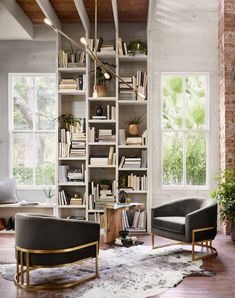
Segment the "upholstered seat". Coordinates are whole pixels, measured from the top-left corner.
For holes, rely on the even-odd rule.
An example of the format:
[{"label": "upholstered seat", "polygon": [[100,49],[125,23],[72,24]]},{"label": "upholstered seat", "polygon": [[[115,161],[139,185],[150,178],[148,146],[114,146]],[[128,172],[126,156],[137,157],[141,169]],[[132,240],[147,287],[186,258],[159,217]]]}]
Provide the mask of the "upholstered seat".
[{"label": "upholstered seat", "polygon": [[154,248],[154,235],[158,235],[164,237],[174,240],[193,244],[193,259],[194,257],[194,244],[197,242],[201,242],[205,241],[207,246],[209,241],[211,247],[212,240],[215,238],[217,230],[217,203],[211,199],[197,198],[188,198],[184,199],[176,200],[160,206],[152,208],[151,221],[151,229]]},{"label": "upholstered seat", "polygon": [[[96,223],[74,220],[61,219],[51,216],[36,214],[28,214],[18,213],[15,217],[15,240],[16,250],[17,270],[16,281],[17,285],[26,288],[37,288],[34,286],[30,286],[29,281],[24,285],[23,274],[22,275],[23,269],[26,265],[26,271],[28,275],[27,282],[29,277],[29,270],[38,266],[43,267],[59,266],[77,262],[89,258],[96,258],[96,273],[88,279],[98,276],[98,248],[100,232],[100,225]],[[71,286],[79,283],[79,281],[73,282],[69,281]],[[68,284],[61,284],[59,288],[68,287]],[[21,269],[19,272],[19,266]]]}]

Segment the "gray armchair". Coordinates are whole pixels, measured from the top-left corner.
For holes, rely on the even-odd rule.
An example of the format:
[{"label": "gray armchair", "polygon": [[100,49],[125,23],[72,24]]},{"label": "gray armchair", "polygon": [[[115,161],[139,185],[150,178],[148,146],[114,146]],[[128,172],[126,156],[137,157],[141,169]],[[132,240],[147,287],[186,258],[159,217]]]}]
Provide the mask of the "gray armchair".
[{"label": "gray armchair", "polygon": [[195,257],[195,245],[200,242],[200,245],[209,248],[215,252],[215,250],[212,246],[212,241],[215,237],[217,232],[217,203],[211,199],[195,198],[187,198],[173,201],[155,208],[152,208],[151,217],[152,244],[154,249],[154,235],[158,235],[167,238],[185,243],[192,243],[192,260],[200,259]]},{"label": "gray armchair", "polygon": [[[15,217],[15,241],[17,269],[15,279],[16,284],[22,288],[31,289],[65,288],[75,285],[98,276],[98,256],[100,229],[100,225],[98,223],[94,223],[83,221],[61,219],[51,216],[36,214],[30,214],[18,213]],[[75,263],[88,258],[96,258],[95,274],[92,275],[83,280],[76,281],[52,286],[30,285],[30,270],[36,268],[43,267],[64,266],[71,263]],[[24,281],[24,272],[26,272],[26,284]]]}]

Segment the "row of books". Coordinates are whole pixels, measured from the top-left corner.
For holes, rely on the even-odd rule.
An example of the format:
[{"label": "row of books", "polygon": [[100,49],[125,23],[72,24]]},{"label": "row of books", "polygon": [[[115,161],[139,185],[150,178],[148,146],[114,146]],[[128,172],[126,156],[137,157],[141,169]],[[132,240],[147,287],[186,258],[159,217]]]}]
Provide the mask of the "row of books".
[{"label": "row of books", "polygon": [[107,105],[106,114],[107,115],[98,116],[96,115],[92,116],[92,119],[105,120],[116,120],[116,107],[114,106]]},{"label": "row of books", "polygon": [[144,95],[145,95],[145,99],[137,95],[137,97],[134,91],[130,89],[130,87],[125,84],[120,80],[119,81],[119,100],[146,100],[147,84],[147,72],[144,72],[138,69],[135,76],[121,76],[121,79],[127,83],[140,93]]},{"label": "row of books", "polygon": [[70,196],[68,192],[65,192],[65,190],[60,190],[58,194],[58,205],[85,205],[86,203],[86,194],[84,194],[83,198],[78,194],[76,194],[72,196]]},{"label": "row of books", "polygon": [[95,213],[89,213],[88,218],[89,221],[91,221],[99,223],[101,228],[104,228],[105,226],[104,214],[97,212],[93,212]]},{"label": "row of books", "polygon": [[86,152],[86,136],[84,132],[72,132],[65,130],[67,129],[62,128],[61,130],[60,128],[60,133],[59,152],[59,158],[76,157],[81,157],[85,156]]},{"label": "row of books", "polygon": [[117,137],[113,134],[113,130],[111,129],[98,129],[98,130],[94,127],[90,127],[89,129],[88,136],[89,142],[93,143],[94,142],[115,142],[116,138]]},{"label": "row of books", "polygon": [[111,186],[110,188],[112,189],[100,189],[100,184],[97,183],[97,185],[93,180],[90,184],[90,193],[88,203],[88,209],[92,210],[95,209],[103,209],[105,204],[109,203],[113,203],[115,201],[116,185],[116,181],[113,181]]},{"label": "row of books", "polygon": [[129,211],[123,210],[122,213],[122,226],[123,230],[134,231],[145,232],[147,228],[147,212],[146,210],[142,210],[134,211],[134,213]]},{"label": "row of books", "polygon": [[115,165],[116,163],[116,153],[114,151],[114,147],[110,147],[110,148],[109,152],[108,157],[103,157],[105,156],[99,157],[90,157],[90,165],[93,166],[100,166]]},{"label": "row of books", "polygon": [[74,182],[84,182],[85,180],[85,167],[83,163],[81,166],[81,168],[72,168],[68,165],[59,165],[58,172],[58,177],[59,183]]},{"label": "row of books", "polygon": [[92,50],[90,51],[94,51],[96,46],[96,50],[97,52],[108,53],[114,53],[115,51],[115,42],[104,42],[102,37],[98,37],[96,41],[96,43],[95,45],[94,39],[88,39],[88,47]]},{"label": "row of books", "polygon": [[70,91],[81,90],[85,91],[86,89],[86,74],[82,74],[84,75],[77,76],[79,77],[74,79],[75,78],[62,79],[59,84],[59,91]]},{"label": "row of books", "polygon": [[119,167],[122,168],[146,168],[147,166],[147,150],[142,150],[141,153],[141,157],[128,157],[122,156],[120,162]]},{"label": "row of books", "polygon": [[127,183],[126,187],[123,187],[118,190],[122,190],[126,191],[130,190],[143,191],[147,191],[148,187],[147,176],[145,175],[139,176],[132,173],[127,176]]},{"label": "row of books", "polygon": [[[60,68],[77,67],[84,66],[85,62],[85,52],[81,50],[77,50],[75,54],[74,55],[72,54],[70,50],[60,50],[59,53],[58,60],[58,64]],[[73,56],[73,59],[72,57]]]}]

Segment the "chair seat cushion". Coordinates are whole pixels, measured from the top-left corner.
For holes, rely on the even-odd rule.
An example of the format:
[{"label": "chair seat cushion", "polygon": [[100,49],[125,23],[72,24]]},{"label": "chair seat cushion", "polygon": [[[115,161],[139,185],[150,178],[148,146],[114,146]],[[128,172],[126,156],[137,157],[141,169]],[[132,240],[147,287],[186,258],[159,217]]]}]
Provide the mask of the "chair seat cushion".
[{"label": "chair seat cushion", "polygon": [[154,217],[153,220],[152,225],[157,228],[173,232],[178,233],[185,234],[185,217],[177,216],[171,216],[167,217]]}]

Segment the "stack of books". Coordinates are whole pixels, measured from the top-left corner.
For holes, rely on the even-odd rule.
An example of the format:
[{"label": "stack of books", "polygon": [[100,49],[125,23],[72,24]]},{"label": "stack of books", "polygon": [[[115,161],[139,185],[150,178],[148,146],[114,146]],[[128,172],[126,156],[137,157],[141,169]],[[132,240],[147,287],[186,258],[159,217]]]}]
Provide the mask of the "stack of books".
[{"label": "stack of books", "polygon": [[101,190],[99,184],[95,184],[94,180],[93,182],[92,180],[90,187],[90,193],[88,203],[88,209],[92,210],[93,209],[99,209],[97,210],[103,209],[106,204],[114,203],[115,199],[116,185],[116,181],[114,181],[113,180],[111,189],[107,190]]},{"label": "stack of books", "polygon": [[104,208],[106,204],[111,203],[113,203],[115,201],[115,197],[113,195],[112,190],[100,190],[100,194],[95,203],[95,208],[98,209],[102,209]]},{"label": "stack of books", "polygon": [[70,157],[82,157],[86,155],[86,137],[85,133],[81,132],[76,132],[78,133],[72,133],[71,142]]},{"label": "stack of books", "polygon": [[[137,69],[136,76],[127,76],[121,77],[122,80],[129,84],[129,85],[140,93],[146,96],[147,90],[147,72],[144,72],[140,70],[138,70]],[[120,80],[119,81],[119,99],[122,100],[144,100],[144,99],[138,96],[134,91],[130,89],[130,87],[125,84]]]},{"label": "stack of books", "polygon": [[83,203],[83,199],[80,197],[74,197],[70,199],[70,205],[82,205]]},{"label": "stack of books", "polygon": [[108,157],[91,157],[90,160],[90,165],[93,166],[104,166],[108,165]]},{"label": "stack of books", "polygon": [[100,52],[106,54],[115,53],[115,49],[113,44],[104,44],[102,43],[100,48]]},{"label": "stack of books", "polygon": [[137,157],[133,157],[127,158],[123,156],[122,156],[119,167],[122,168],[141,168],[141,158]]},{"label": "stack of books", "polygon": [[78,87],[77,80],[75,79],[63,79],[60,81],[59,88],[60,92],[62,90],[64,91],[68,90],[73,91],[78,89]]},{"label": "stack of books", "polygon": [[140,146],[138,145],[142,145],[142,137],[127,137],[126,140],[126,145],[132,145],[132,146],[136,145]]},{"label": "stack of books", "polygon": [[99,129],[98,132],[98,138],[99,142],[115,142],[115,135],[113,135],[112,129]]}]

